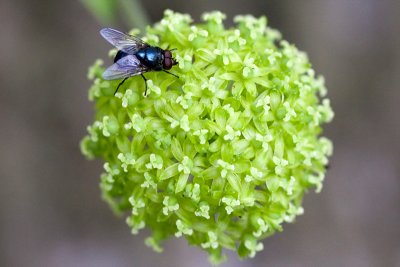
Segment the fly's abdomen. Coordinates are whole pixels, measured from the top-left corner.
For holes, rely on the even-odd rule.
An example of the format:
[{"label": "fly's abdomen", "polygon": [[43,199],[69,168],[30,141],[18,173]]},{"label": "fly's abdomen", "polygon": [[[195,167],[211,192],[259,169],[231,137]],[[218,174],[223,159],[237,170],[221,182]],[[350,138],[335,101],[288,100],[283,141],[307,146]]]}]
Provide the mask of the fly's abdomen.
[{"label": "fly's abdomen", "polygon": [[120,59],[128,55],[128,54],[120,50],[119,50],[116,55],[114,59],[114,63],[118,61]]}]

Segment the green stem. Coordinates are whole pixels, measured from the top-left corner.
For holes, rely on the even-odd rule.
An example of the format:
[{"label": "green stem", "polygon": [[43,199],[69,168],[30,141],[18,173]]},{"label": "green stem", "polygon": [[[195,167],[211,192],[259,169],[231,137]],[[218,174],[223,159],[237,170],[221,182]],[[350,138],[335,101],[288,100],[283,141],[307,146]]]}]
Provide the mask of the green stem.
[{"label": "green stem", "polygon": [[132,25],[136,28],[140,29],[143,32],[148,24],[149,25],[150,21],[149,16],[148,18],[147,12],[139,0],[118,0],[119,6],[122,10],[121,11],[123,12],[124,18],[128,24],[132,26]]}]

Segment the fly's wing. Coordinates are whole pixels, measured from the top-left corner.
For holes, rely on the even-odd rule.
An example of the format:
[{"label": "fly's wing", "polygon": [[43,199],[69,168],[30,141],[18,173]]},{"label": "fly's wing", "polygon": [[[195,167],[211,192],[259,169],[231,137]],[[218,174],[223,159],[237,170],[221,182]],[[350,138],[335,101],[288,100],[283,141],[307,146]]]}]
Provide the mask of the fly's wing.
[{"label": "fly's wing", "polygon": [[148,69],[148,68],[142,64],[136,56],[132,55],[128,55],[120,59],[115,63],[106,69],[104,73],[103,74],[103,78],[107,80],[110,80],[121,79],[141,74],[149,70]]},{"label": "fly's wing", "polygon": [[139,38],[129,35],[114,29],[108,28],[104,28],[100,30],[100,33],[103,37],[105,39],[114,46],[125,53],[132,54],[134,53],[140,49],[146,47],[150,46],[149,45]]}]

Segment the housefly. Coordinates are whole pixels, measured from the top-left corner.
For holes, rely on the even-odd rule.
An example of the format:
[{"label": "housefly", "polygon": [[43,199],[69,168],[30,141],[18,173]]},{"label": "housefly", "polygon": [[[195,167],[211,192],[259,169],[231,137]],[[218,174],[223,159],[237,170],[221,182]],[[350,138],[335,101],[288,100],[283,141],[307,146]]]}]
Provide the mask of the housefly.
[{"label": "housefly", "polygon": [[104,28],[100,30],[100,34],[110,43],[118,49],[118,51],[114,59],[114,64],[107,68],[103,74],[103,79],[110,80],[123,79],[119,84],[114,94],[118,91],[119,87],[130,77],[138,75],[141,75],[144,80],[146,88],[144,94],[146,97],[147,91],[147,80],[143,74],[150,71],[163,71],[178,78],[178,76],[168,71],[178,63],[172,56],[171,50],[163,50],[162,48],[149,45],[138,37],[132,36],[111,28]]}]

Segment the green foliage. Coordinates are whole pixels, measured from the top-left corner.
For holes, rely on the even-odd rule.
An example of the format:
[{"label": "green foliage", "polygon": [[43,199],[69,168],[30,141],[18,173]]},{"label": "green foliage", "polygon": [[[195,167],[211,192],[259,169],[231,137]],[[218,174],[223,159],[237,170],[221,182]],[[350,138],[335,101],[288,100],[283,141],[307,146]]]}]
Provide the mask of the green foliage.
[{"label": "green foliage", "polygon": [[119,81],[105,81],[100,77],[104,69],[100,60],[90,68],[89,78],[95,80],[89,92],[89,100],[96,102],[96,118],[81,143],[82,151],[89,158],[99,157],[106,161],[100,183],[104,198],[118,212],[128,212],[127,221],[134,234],[144,227],[152,229],[152,236],[145,241],[157,251],[161,251],[161,241],[173,235],[186,238],[191,243],[209,252],[211,262],[217,263],[223,260],[222,248],[236,250],[240,257],[251,257],[264,248],[260,240],[282,229],[283,222],[292,222],[303,210],[301,203],[303,195],[309,188],[321,189],[328,157],[332,152],[331,141],[320,136],[322,124],[330,121],[334,117],[327,98],[322,99],[326,93],[323,79],[315,76],[306,54],[282,39],[279,32],[266,26],[266,17],[235,16],[236,28],[226,29],[222,23],[226,16],[218,11],[204,14],[202,23],[193,24],[190,16],[167,10],[163,19],[153,27],[148,27],[144,39],[151,44],[166,48],[178,48],[174,53],[180,64],[170,70],[179,75],[179,79],[162,72],[147,73],[149,91],[147,97],[142,96],[145,88],[143,80],[139,77],[130,78],[114,97],[114,91]]}]

